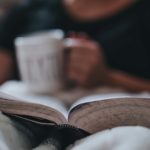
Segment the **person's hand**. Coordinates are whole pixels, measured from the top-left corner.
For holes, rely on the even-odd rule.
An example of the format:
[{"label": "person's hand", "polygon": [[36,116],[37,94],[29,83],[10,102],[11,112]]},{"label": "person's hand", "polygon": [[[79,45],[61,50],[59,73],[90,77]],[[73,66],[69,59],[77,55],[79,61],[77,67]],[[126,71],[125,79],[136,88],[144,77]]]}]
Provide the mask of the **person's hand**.
[{"label": "person's hand", "polygon": [[72,41],[70,45],[69,44],[70,52],[69,58],[67,66],[68,77],[69,79],[74,81],[80,86],[86,86],[84,87],[94,86],[99,83],[104,81],[107,75],[107,68],[105,64],[101,48],[97,43],[91,40],[84,38],[72,38]]}]

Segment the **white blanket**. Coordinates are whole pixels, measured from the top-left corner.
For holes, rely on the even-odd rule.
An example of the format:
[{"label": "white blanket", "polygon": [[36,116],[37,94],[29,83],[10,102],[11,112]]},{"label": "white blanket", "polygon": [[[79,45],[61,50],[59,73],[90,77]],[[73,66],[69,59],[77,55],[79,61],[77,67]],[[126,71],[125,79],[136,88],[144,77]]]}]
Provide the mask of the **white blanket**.
[{"label": "white blanket", "polygon": [[150,129],[149,129],[142,127],[118,127],[111,130],[106,130],[86,138],[78,142],[71,148],[68,149],[70,150],[150,150]]},{"label": "white blanket", "polygon": [[31,150],[30,142],[28,140],[26,136],[25,138],[25,135],[15,128],[13,124],[9,118],[5,116],[0,113],[0,150]]}]

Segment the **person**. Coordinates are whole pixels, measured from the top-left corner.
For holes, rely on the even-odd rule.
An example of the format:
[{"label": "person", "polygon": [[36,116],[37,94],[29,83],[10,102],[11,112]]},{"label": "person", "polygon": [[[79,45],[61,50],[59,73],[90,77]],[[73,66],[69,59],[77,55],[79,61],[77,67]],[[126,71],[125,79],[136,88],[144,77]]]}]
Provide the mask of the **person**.
[{"label": "person", "polygon": [[91,87],[103,84],[119,87],[122,87],[127,90],[132,91],[150,91],[150,58],[149,60],[150,53],[149,48],[150,48],[148,39],[150,31],[150,26],[149,0],[82,0],[44,0],[46,1],[38,0],[36,1],[32,0],[22,5],[16,6],[7,16],[0,28],[0,66],[1,70],[0,75],[0,83],[2,83],[8,79],[11,78],[15,69],[14,66],[15,55],[14,48],[14,39],[18,36],[41,30],[46,30],[58,28],[64,30],[67,36],[77,41],[76,44],[70,45],[70,50],[67,67],[67,75],[68,79],[73,80],[78,86]]}]

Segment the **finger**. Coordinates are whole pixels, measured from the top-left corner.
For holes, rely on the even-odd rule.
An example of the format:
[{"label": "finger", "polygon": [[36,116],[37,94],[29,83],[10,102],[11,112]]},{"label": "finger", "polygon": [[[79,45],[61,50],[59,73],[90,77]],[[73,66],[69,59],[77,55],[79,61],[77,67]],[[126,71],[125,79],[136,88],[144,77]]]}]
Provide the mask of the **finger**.
[{"label": "finger", "polygon": [[89,40],[90,39],[88,35],[84,32],[81,32],[77,34],[79,39],[84,40]]},{"label": "finger", "polygon": [[90,65],[92,64],[82,64],[84,63],[80,64],[76,62],[71,62],[69,65],[69,69],[68,69],[70,72],[75,71],[73,72],[77,72],[84,75],[85,73],[86,76],[90,73],[91,67]]},{"label": "finger", "polygon": [[[72,48],[70,49],[74,48],[79,49],[77,48],[83,47],[83,41],[81,39],[77,39],[75,34],[71,35],[74,37],[64,39],[64,44],[66,49],[66,46],[68,48]],[[85,45],[85,44],[84,43],[84,45]]]},{"label": "finger", "polygon": [[70,54],[69,60],[72,61],[76,61],[80,63],[90,64],[93,65],[97,63],[98,63],[99,59],[99,56],[98,55],[91,52],[87,50],[82,49],[78,49],[78,50],[73,49]]},{"label": "finger", "polygon": [[78,34],[78,32],[70,31],[68,35],[68,37],[73,38],[86,39],[90,39],[87,33],[83,32],[79,32]]},{"label": "finger", "polygon": [[69,72],[69,79],[75,81],[78,85],[82,86],[85,85],[86,81],[86,77],[84,77],[84,75],[76,71],[71,71],[73,72]]},{"label": "finger", "polygon": [[68,75],[70,79],[75,79],[82,78],[82,80],[86,80],[88,77],[91,71],[90,72],[91,67],[89,63],[89,65],[86,63],[80,63],[77,61],[71,61],[68,65]]},{"label": "finger", "polygon": [[77,32],[71,31],[70,31],[68,35],[70,38],[75,38],[76,39],[77,38],[78,40],[79,37]]}]

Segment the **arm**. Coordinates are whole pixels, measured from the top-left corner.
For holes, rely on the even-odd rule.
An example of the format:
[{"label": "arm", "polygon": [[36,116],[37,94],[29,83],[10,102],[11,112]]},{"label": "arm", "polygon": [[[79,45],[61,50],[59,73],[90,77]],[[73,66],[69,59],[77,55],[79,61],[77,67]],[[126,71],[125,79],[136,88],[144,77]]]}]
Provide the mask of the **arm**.
[{"label": "arm", "polygon": [[150,91],[150,80],[147,80],[136,77],[120,71],[114,70],[110,70],[108,74],[108,80],[106,81],[107,83],[108,84],[113,86],[122,87],[126,89],[127,90],[135,92],[146,91]]},{"label": "arm", "polygon": [[[18,5],[14,7],[13,7],[8,13],[3,20],[0,25],[0,85],[9,79],[10,79],[14,76],[15,70],[15,60],[14,55],[15,57],[14,43],[13,45],[15,37],[19,34],[22,29],[23,25],[24,26],[26,19],[25,6],[23,7],[22,5]],[[25,9],[20,9],[23,8]]]},{"label": "arm", "polygon": [[95,42],[89,40],[81,39],[80,39],[69,48],[71,48],[71,52],[70,57],[68,68],[68,75],[69,79],[76,81],[77,85],[87,87],[89,87],[104,84],[104,85],[108,85],[116,87],[120,87],[125,89],[129,91],[139,92],[140,91],[150,91],[150,80],[147,80],[139,78],[135,76],[130,75],[127,73],[118,70],[114,70],[108,67],[103,56],[101,49]]}]

